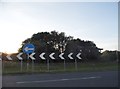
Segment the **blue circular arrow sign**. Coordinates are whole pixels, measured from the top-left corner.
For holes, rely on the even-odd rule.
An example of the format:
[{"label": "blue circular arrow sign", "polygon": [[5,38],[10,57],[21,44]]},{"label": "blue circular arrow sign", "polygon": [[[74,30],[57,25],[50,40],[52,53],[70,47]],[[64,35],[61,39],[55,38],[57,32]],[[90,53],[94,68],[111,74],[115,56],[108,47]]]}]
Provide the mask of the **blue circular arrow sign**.
[{"label": "blue circular arrow sign", "polygon": [[35,46],[34,45],[29,43],[29,44],[24,45],[23,50],[23,52],[27,54],[32,53],[35,51]]}]

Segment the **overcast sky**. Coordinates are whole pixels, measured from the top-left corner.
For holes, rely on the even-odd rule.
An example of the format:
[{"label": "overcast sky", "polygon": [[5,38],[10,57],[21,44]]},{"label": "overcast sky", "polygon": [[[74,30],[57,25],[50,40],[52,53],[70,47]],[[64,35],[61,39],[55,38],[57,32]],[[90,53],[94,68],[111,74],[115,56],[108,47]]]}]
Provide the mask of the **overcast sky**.
[{"label": "overcast sky", "polygon": [[16,2],[9,2],[7,3],[3,2],[5,3],[0,3],[0,42],[1,40],[0,47],[0,51],[3,52],[8,52],[10,53],[17,52],[18,48],[22,47],[21,46],[22,41],[26,39],[31,37],[34,33],[47,31],[49,32],[55,30],[59,32],[65,32],[67,36],[72,36],[75,38],[79,38],[83,40],[89,40],[94,42],[97,46],[97,47],[102,48],[105,50],[114,50],[118,49],[118,6],[117,2],[102,2],[104,3],[98,2],[83,2],[85,3],[79,2],[66,2],[68,3],[63,2],[59,3],[51,2],[52,3],[44,2],[46,3],[38,2],[20,2],[14,3]]}]

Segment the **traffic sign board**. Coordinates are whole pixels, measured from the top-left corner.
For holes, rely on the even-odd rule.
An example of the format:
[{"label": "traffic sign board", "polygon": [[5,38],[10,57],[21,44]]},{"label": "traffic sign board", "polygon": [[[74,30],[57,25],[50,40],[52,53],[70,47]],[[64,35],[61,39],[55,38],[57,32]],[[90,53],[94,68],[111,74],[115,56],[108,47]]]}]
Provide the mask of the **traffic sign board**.
[{"label": "traffic sign board", "polygon": [[27,54],[32,53],[35,51],[35,46],[34,45],[29,43],[30,44],[26,44],[23,48],[23,52]]},{"label": "traffic sign board", "polygon": [[24,59],[20,56],[24,53],[19,53],[17,56],[17,57],[19,60],[23,60]]},{"label": "traffic sign board", "polygon": [[[27,57],[29,59],[29,58],[33,60],[37,59],[35,58],[36,56],[35,55],[36,53],[34,52],[34,50],[33,50],[34,48],[33,48],[31,46],[29,47],[27,46],[24,48],[24,53],[23,52],[19,53],[16,55],[17,58],[22,61],[23,60],[22,55],[25,53],[27,54]],[[65,60],[65,58],[64,55],[65,53],[61,53],[58,55],[58,57],[56,56],[55,58],[54,55],[57,54],[54,52],[48,55],[49,58],[51,58],[51,59],[57,59],[59,57],[60,59]],[[72,57],[73,56],[73,53],[69,53],[69,54],[67,54],[67,56],[69,59],[75,59],[76,60],[76,58],[82,60],[82,58],[81,58],[81,53],[80,52],[78,54],[76,54],[76,56]],[[46,60],[46,56],[45,55],[47,54],[44,52],[41,53],[41,54],[39,54],[39,57],[44,60]],[[11,58],[12,54],[9,54],[6,56],[8,60],[13,60],[12,57]],[[0,54],[0,60],[2,60],[2,54]],[[26,50],[27,49],[27,51]],[[27,47],[27,48],[26,48]],[[32,50],[31,50],[32,49]],[[29,54],[30,53],[30,54]],[[57,58],[56,57],[57,57]]]}]

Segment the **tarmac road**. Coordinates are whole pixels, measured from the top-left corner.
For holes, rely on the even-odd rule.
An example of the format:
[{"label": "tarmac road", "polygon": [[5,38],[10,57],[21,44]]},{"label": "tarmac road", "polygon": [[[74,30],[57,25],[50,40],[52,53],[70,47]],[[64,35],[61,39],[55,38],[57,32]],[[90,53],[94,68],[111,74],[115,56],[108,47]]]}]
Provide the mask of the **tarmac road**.
[{"label": "tarmac road", "polygon": [[4,75],[3,78],[3,87],[118,87],[118,72],[116,71],[105,71],[103,72],[82,72],[66,73],[54,73],[50,74],[52,73],[46,74],[37,74],[21,75]]}]

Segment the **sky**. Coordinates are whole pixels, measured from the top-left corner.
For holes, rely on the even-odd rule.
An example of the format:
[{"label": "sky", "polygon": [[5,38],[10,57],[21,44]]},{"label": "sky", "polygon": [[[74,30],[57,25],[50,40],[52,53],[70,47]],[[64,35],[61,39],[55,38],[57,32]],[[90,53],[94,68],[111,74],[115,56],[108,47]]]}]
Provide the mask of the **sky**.
[{"label": "sky", "polygon": [[72,36],[75,38],[79,38],[83,40],[89,40],[94,42],[97,46],[97,47],[102,48],[105,50],[117,50],[118,48],[118,3],[116,2],[1,2],[0,5],[0,52],[13,53],[17,52],[17,51],[21,46],[22,42],[26,39],[31,37],[34,33],[43,32],[47,31],[48,32],[55,30],[59,32],[65,32],[67,36]]}]

